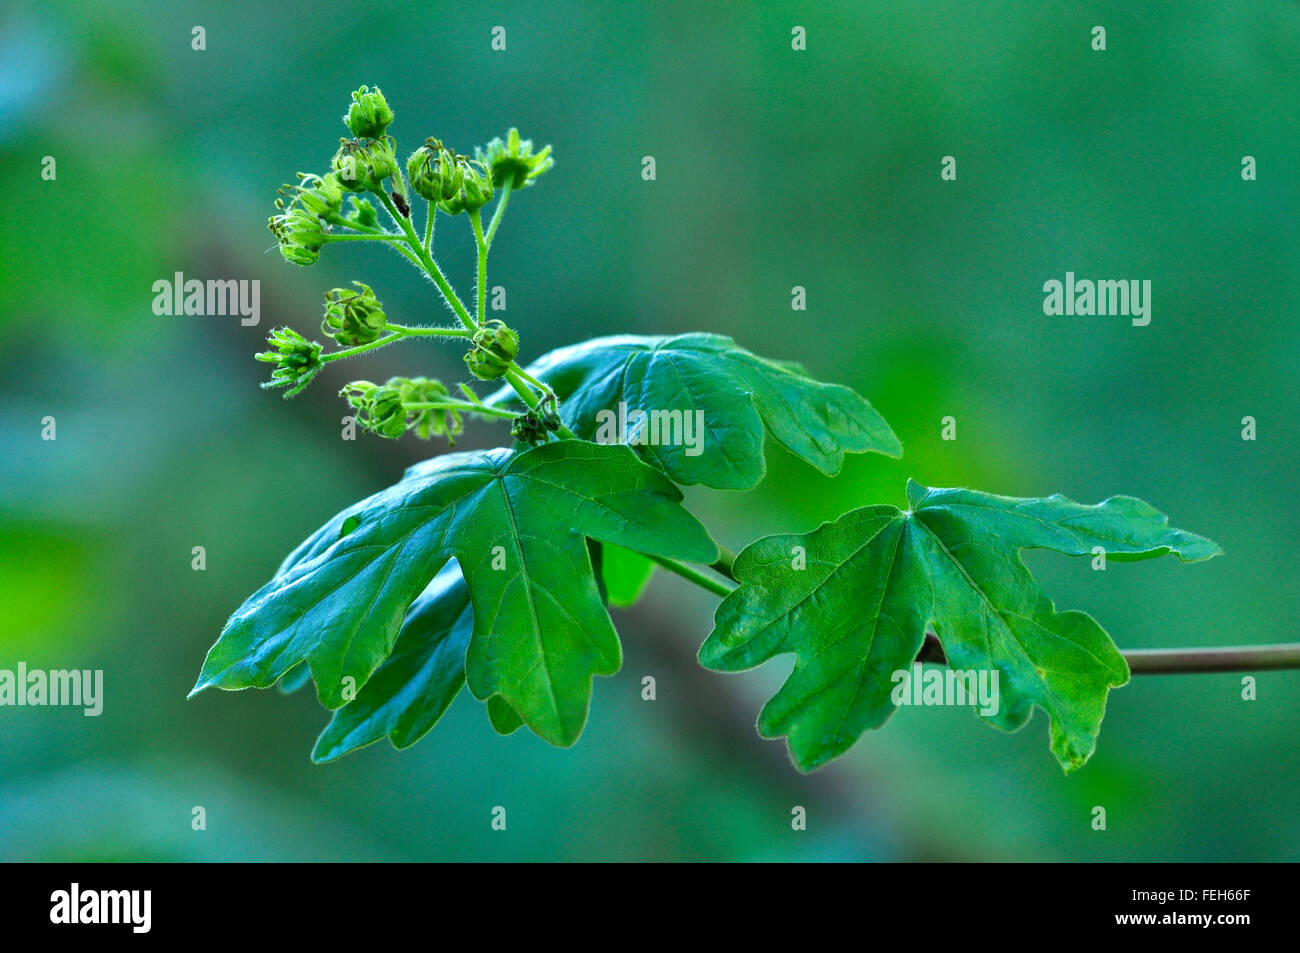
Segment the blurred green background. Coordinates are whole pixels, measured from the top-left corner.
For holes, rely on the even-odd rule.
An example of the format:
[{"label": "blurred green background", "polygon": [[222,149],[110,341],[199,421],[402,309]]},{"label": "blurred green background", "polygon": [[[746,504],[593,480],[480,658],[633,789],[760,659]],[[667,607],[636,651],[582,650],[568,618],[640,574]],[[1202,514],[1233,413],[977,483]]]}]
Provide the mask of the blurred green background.
[{"label": "blurred green background", "polygon": [[[394,108],[401,151],[434,134],[464,152],[513,126],[555,149],[556,168],[511,204],[491,259],[528,357],[600,333],[712,330],[861,390],[900,433],[905,458],[857,457],[833,480],[772,448],[767,482],[749,494],[690,491],[689,505],[733,550],[768,532],[806,530],[859,504],[902,501],[905,478],[1015,495],[1140,496],[1225,547],[1224,558],[1188,567],[1167,559],[1091,572],[1087,561],[1031,552],[1027,559],[1057,604],[1091,611],[1125,648],[1295,640],[1297,357],[1299,352],[1300,8],[1294,2],[1077,5],[1026,0],[996,4],[572,3],[179,3],[9,3],[0,18],[0,167],[9,198],[0,232],[0,666],[104,668],[107,703],[97,720],[70,709],[0,709],[0,859],[743,859],[1294,860],[1300,857],[1300,673],[1260,673],[1258,701],[1242,702],[1237,674],[1140,678],[1112,695],[1095,758],[1067,779],[1049,754],[1044,713],[1012,736],[988,729],[965,709],[905,709],[839,761],[805,778],[752,725],[790,660],[739,676],[707,674],[694,663],[716,600],[674,577],[658,577],[637,609],[616,613],[626,652],[624,671],[597,682],[589,726],[574,750],[554,750],[526,732],[500,739],[467,693],[425,740],[401,755],[382,742],[324,768],[307,759],[326,716],[309,691],[186,694],[225,618],[318,524],[440,446],[339,439],[343,382],[397,373],[464,374],[456,350],[412,343],[327,372],[293,402],[257,388],[268,368],[251,360],[273,324],[314,332],[323,289],[363,278],[400,321],[442,320],[433,292],[395,254],[375,246],[331,245],[311,270],[283,263],[265,226],[276,186],[298,171],[325,171],[352,88],[378,83]],[[1041,284],[1065,273],[1153,281],[1153,321],[1043,316]],[[154,316],[152,282],[174,274],[260,279],[262,319]],[[464,221],[442,221],[437,249],[455,284],[470,288],[473,244]],[[469,449],[507,440],[502,427],[481,422],[462,441]],[[1257,157],[1259,181],[1241,181],[1241,156]],[[489,829],[492,806],[508,807],[508,831]],[[639,700],[644,674],[657,676],[658,701]],[[957,157],[958,181],[940,181],[942,156]],[[808,312],[791,312],[792,286],[807,288]],[[792,806],[808,808],[807,832],[790,830]],[[1242,416],[1258,418],[1258,441],[1240,439]],[[1107,807],[1109,830],[1090,829],[1092,806]],[[1092,26],[1106,26],[1108,51],[1090,49]],[[958,440],[939,439],[943,416],[957,417]],[[507,27],[507,51],[490,50],[494,25]],[[791,50],[792,26],[807,28],[807,51]],[[42,156],[57,158],[57,181],[41,180]],[[57,441],[39,439],[44,416],[57,418]],[[191,571],[193,546],[207,548],[207,571]],[[641,180],[642,156],[656,157],[657,181]],[[207,809],[207,831],[190,830],[193,806]],[[206,28],[206,52],[191,50],[192,26]]]}]

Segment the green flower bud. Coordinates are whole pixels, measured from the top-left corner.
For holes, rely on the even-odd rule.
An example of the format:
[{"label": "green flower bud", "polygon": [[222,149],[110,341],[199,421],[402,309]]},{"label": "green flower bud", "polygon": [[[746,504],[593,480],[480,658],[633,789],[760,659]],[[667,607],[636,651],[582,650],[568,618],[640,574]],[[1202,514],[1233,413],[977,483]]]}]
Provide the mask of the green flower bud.
[{"label": "green flower bud", "polygon": [[483,324],[473,336],[470,350],[463,357],[471,373],[477,378],[483,380],[492,380],[502,377],[518,353],[519,342],[518,335],[501,321],[494,319]]},{"label": "green flower bud", "polygon": [[429,439],[433,436],[446,436],[451,444],[463,428],[461,417],[453,407],[429,407],[449,399],[449,391],[440,381],[424,377],[412,378],[393,377],[382,386],[366,381],[355,381],[339,392],[356,411],[355,418],[360,426],[380,436],[396,439],[412,428],[421,439]]},{"label": "green flower bud", "polygon": [[[336,214],[340,211],[343,191],[334,174],[330,173],[323,177],[312,174],[297,173],[300,182],[294,186],[285,185],[278,190],[280,195],[289,197],[288,209],[298,205],[315,215],[322,216],[331,213]],[[285,209],[283,201],[277,200],[277,208]]]},{"label": "green flower bud", "polygon": [[547,439],[547,432],[549,428],[545,425],[543,417],[538,411],[530,410],[512,419],[511,434],[516,440],[534,445]]},{"label": "green flower bud", "polygon": [[319,342],[310,341],[288,327],[273,329],[268,338],[268,343],[272,349],[255,355],[256,360],[277,364],[270,381],[261,384],[263,388],[290,386],[283,397],[290,398],[302,391],[320,370],[323,364],[320,358],[322,346]]},{"label": "green flower bud", "polygon": [[463,211],[472,211],[480,208],[492,199],[493,185],[491,171],[480,160],[470,160],[462,156],[457,158],[457,165],[461,168],[460,186],[454,195],[439,202],[439,208],[451,215],[456,215]]},{"label": "green flower bud", "polygon": [[343,121],[355,137],[362,138],[378,139],[384,136],[387,126],[394,120],[394,115],[378,86],[372,91],[366,85],[351,94],[353,101]]},{"label": "green flower bud", "polygon": [[379,302],[370,287],[360,282],[352,282],[360,291],[335,287],[325,293],[325,315],[321,328],[323,334],[332,338],[342,347],[352,347],[373,342],[381,336],[386,325],[386,317]]},{"label": "green flower bud", "polygon": [[457,161],[455,154],[437,139],[429,138],[424,145],[415,150],[407,160],[407,174],[414,192],[427,200],[437,202],[452,198],[457,194],[463,181],[464,171]]},{"label": "green flower bud", "polygon": [[399,388],[390,384],[376,385],[368,381],[356,381],[346,386],[339,392],[356,411],[355,418],[360,426],[377,435],[392,439],[400,437],[407,430],[407,415]]},{"label": "green flower bud", "polygon": [[282,256],[289,262],[304,266],[314,264],[319,256],[319,250],[325,242],[326,230],[318,217],[307,209],[295,206],[269,219],[268,227],[276,237]]},{"label": "green flower bud", "polygon": [[531,185],[536,178],[548,171],[554,164],[550,144],[534,155],[532,140],[520,140],[517,128],[510,128],[505,141],[498,137],[489,142],[485,149],[475,148],[476,156],[490,169],[495,186],[502,187],[508,180],[513,190]]},{"label": "green flower bud", "polygon": [[383,191],[382,183],[384,179],[400,174],[388,139],[340,139],[340,146],[333,159],[331,166],[339,183],[343,188],[353,192]]},{"label": "green flower bud", "polygon": [[439,380],[422,377],[412,378],[393,378],[387,383],[398,387],[409,415],[408,424],[420,439],[429,439],[434,436],[446,436],[450,445],[454,445],[454,436],[462,432],[463,426],[460,414],[452,407],[430,408],[417,406],[432,403],[438,403],[451,397],[446,386]]},{"label": "green flower bud", "polygon": [[353,194],[350,198],[351,212],[344,218],[348,221],[364,228],[373,228],[378,226],[378,214],[374,205],[366,199]]}]

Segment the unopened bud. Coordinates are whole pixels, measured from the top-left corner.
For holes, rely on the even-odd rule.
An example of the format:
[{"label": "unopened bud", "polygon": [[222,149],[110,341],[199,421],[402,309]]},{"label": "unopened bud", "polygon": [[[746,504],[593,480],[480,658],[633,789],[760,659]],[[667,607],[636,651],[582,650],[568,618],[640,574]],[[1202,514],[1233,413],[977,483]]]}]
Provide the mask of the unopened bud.
[{"label": "unopened bud", "polygon": [[464,359],[471,373],[481,380],[492,380],[502,377],[518,353],[519,343],[518,335],[501,321],[494,319],[483,324],[473,336],[470,350],[465,354]]},{"label": "unopened bud", "polygon": [[388,125],[393,121],[394,115],[378,86],[372,90],[366,86],[362,86],[352,94],[353,101],[344,119],[345,123],[355,137],[362,138],[378,139],[384,136]]},{"label": "unopened bud", "polygon": [[380,337],[386,325],[386,317],[378,300],[369,286],[356,281],[352,282],[360,291],[336,287],[325,293],[325,315],[322,325],[322,333],[333,338],[342,347],[352,347],[371,343]]}]

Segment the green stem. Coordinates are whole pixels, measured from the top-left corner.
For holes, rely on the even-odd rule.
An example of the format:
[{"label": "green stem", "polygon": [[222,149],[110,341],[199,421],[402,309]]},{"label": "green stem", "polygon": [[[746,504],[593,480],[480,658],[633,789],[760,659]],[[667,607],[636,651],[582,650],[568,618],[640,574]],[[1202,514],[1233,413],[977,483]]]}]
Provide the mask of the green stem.
[{"label": "green stem", "polygon": [[511,362],[511,370],[549,398],[554,399],[555,395],[548,385],[529,374],[526,370],[515,362]]},{"label": "green stem", "polygon": [[730,594],[733,588],[726,583],[708,576],[690,566],[669,558],[645,554],[652,560],[672,572],[717,595],[724,597]]},{"label": "green stem", "polygon": [[372,193],[380,199],[388,213],[407,236],[407,242],[411,249],[419,257],[420,263],[465,327],[472,332],[477,330],[477,326],[458,296],[447,281],[441,270],[425,250],[408,219],[399,214],[388,195],[380,189]]},{"label": "green stem", "polygon": [[[1235,671],[1253,671],[1300,668],[1300,643],[1230,647],[1121,650],[1132,675],[1179,674]],[[937,637],[928,631],[916,661],[946,664],[946,655]]]},{"label": "green stem", "polygon": [[[1300,669],[1300,642],[1270,645],[1161,649],[1131,649],[1121,651],[1133,675],[1176,674]],[[645,554],[656,563],[709,591],[724,597],[734,590],[727,583],[711,578],[688,566],[671,559]],[[938,638],[928,632],[917,661],[946,664],[946,658]],[[733,555],[724,548],[720,559],[710,567],[728,576],[732,576]]]},{"label": "green stem", "polygon": [[493,214],[486,236],[486,244],[490,247],[501,220],[512,190],[512,182],[509,180],[504,184],[502,193]]},{"label": "green stem", "polygon": [[466,338],[470,336],[468,331],[458,328],[417,327],[389,324],[384,327],[390,333],[370,343],[322,355],[320,359],[322,363],[349,357],[380,348],[406,337],[420,337],[433,336]]},{"label": "green stem", "polygon": [[402,332],[396,331],[367,344],[357,346],[340,351],[322,355],[319,360],[323,363],[346,358],[377,349],[397,341],[405,336]]},{"label": "green stem", "polygon": [[332,234],[324,236],[325,243],[344,241],[358,241],[362,240],[373,241],[393,241],[406,242],[407,238],[403,235],[388,233],[378,234],[363,233],[359,234]]},{"label": "green stem", "polygon": [[471,336],[468,330],[461,328],[425,327],[387,324],[387,328],[400,331],[406,336],[438,336],[467,338]]},{"label": "green stem", "polygon": [[437,206],[431,200],[427,202],[427,212],[424,243],[425,253],[431,255]]},{"label": "green stem", "polygon": [[469,213],[476,240],[477,250],[477,279],[476,283],[477,297],[477,319],[480,325],[485,322],[486,269],[488,249],[483,232],[481,218],[481,209],[472,209]]},{"label": "green stem", "polygon": [[1259,645],[1231,647],[1126,650],[1123,654],[1133,674],[1173,674],[1195,672],[1249,671],[1300,668],[1300,643],[1285,643],[1274,645]]},{"label": "green stem", "polygon": [[404,176],[401,171],[401,166],[390,148],[390,152],[394,157],[394,164],[399,170],[389,178],[394,184],[406,203],[408,208],[410,207],[410,196]]},{"label": "green stem", "polygon": [[[539,402],[538,398],[534,396],[529,386],[530,383],[542,391],[544,395],[553,398],[552,392],[543,384],[537,381],[512,362],[511,366],[504,375],[507,381],[530,409],[537,409]],[[577,435],[561,422],[558,432],[564,439],[577,439]]]},{"label": "green stem", "polygon": [[408,403],[403,405],[406,410],[415,411],[449,409],[506,419],[513,419],[515,415],[513,412],[483,405],[478,405],[464,401],[444,401],[440,402],[420,403]]},{"label": "green stem", "polygon": [[725,547],[720,547],[720,555],[719,559],[709,566],[712,570],[735,581],[733,566],[735,559],[735,554]]},{"label": "green stem", "polygon": [[457,386],[460,391],[473,403],[481,407],[485,407],[490,406],[485,404],[473,390],[464,382],[459,382]]},{"label": "green stem", "polygon": [[327,213],[320,217],[328,223],[347,228],[359,232],[371,234],[384,234],[384,230],[376,226],[367,226],[344,218],[340,215],[333,213]]},{"label": "green stem", "polygon": [[532,392],[517,370],[512,367],[503,374],[505,379],[530,409],[535,409],[538,405],[538,398]]}]

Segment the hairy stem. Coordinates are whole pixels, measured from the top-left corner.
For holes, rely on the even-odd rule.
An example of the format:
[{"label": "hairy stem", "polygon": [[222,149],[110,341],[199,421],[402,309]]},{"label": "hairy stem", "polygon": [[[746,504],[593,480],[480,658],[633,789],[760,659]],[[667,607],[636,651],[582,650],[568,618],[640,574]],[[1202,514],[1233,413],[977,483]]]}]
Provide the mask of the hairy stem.
[{"label": "hairy stem", "polygon": [[[529,386],[536,387],[548,400],[555,401],[555,397],[552,391],[544,384],[534,378],[512,361],[504,376],[507,381],[530,409],[536,409],[540,401],[532,392]],[[576,434],[561,422],[558,432],[564,439],[577,439]]]},{"label": "hairy stem", "polygon": [[503,185],[503,189],[487,231],[485,242],[490,247],[505,210],[512,188],[512,184],[509,180]]},{"label": "hairy stem", "polygon": [[323,363],[346,358],[377,349],[392,343],[406,336],[402,331],[394,331],[372,342],[343,350],[321,355],[320,360]]},{"label": "hairy stem", "polygon": [[322,363],[350,357],[380,348],[407,337],[443,336],[467,338],[471,334],[466,330],[457,328],[423,327],[413,327],[401,325],[389,324],[384,327],[389,333],[369,343],[322,355],[320,359]]},{"label": "hairy stem", "polygon": [[447,409],[505,419],[512,419],[515,415],[510,411],[464,401],[451,400],[444,401],[421,403],[408,403],[403,405],[407,411],[418,411]]},{"label": "hairy stem", "polygon": [[538,399],[533,393],[525,381],[514,368],[505,371],[504,378],[517,393],[529,409],[535,409],[538,405]]},{"label": "hairy stem", "polygon": [[358,234],[332,234],[324,236],[325,243],[344,241],[395,241],[404,242],[408,240],[405,236],[391,233],[360,233]]},{"label": "hairy stem", "polygon": [[408,336],[441,336],[467,338],[471,336],[470,332],[463,328],[426,327],[422,326],[411,326],[388,324],[386,328],[399,331]]},{"label": "hairy stem", "polygon": [[363,225],[357,222],[348,220],[340,215],[332,212],[328,212],[320,217],[328,223],[350,229],[357,232],[372,234],[386,234],[383,229],[376,226]]},{"label": "hairy stem", "polygon": [[476,241],[477,251],[477,277],[476,281],[477,303],[477,320],[481,326],[485,320],[486,269],[488,250],[488,245],[485,239],[482,226],[480,209],[473,209],[469,213]]},{"label": "hairy stem", "polygon": [[425,271],[434,282],[445,300],[468,330],[472,332],[477,330],[477,326],[458,296],[447,281],[439,267],[425,250],[408,219],[400,215],[387,194],[380,190],[372,193],[380,199],[390,216],[406,235],[407,243],[418,258]]},{"label": "hairy stem", "polygon": [[556,400],[555,396],[552,390],[543,382],[534,377],[516,362],[512,362],[511,367],[511,371],[517,374],[525,381],[530,384],[550,400]]}]

